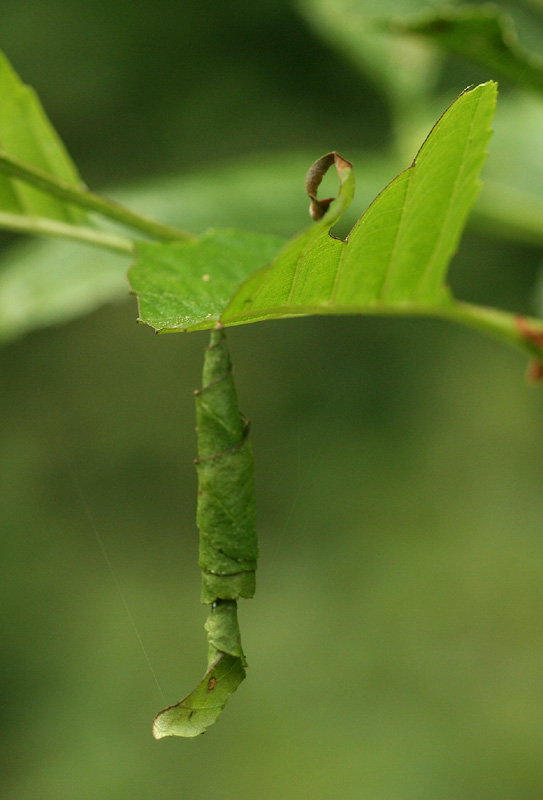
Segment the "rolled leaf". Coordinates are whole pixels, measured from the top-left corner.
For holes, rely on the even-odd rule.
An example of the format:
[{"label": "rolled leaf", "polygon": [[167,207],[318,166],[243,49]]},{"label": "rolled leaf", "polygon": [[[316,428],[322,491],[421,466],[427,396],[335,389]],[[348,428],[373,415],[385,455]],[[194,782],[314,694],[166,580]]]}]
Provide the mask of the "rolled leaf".
[{"label": "rolled leaf", "polygon": [[194,691],[178,704],[165,709],[154,719],[153,733],[156,739],[171,736],[193,737],[202,733],[215,722],[228,699],[245,677],[245,659],[242,648],[237,617],[237,599],[241,597],[252,598],[255,588],[255,574],[258,552],[255,519],[255,503],[252,453],[248,436],[249,424],[239,411],[231,364],[223,328],[213,330],[204,361],[203,388],[195,392],[196,400],[198,444],[198,497],[197,520],[200,533],[200,552],[199,563],[202,570],[202,602],[212,605],[205,627],[208,635],[209,650],[207,672]]},{"label": "rolled leaf", "polygon": [[252,452],[248,437],[249,425],[240,413],[224,331],[220,329],[213,331],[204,364],[203,381],[204,388],[196,392],[198,447],[198,499],[197,520],[200,533],[200,554],[199,563],[202,570],[202,601],[209,604],[219,599],[235,600],[240,597],[252,597],[255,589],[255,573],[258,550],[255,521],[255,506]]}]

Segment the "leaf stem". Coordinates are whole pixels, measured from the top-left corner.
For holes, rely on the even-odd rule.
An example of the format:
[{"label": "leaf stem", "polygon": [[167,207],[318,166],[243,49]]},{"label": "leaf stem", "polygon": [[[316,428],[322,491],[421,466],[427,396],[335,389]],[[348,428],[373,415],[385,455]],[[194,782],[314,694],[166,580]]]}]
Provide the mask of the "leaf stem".
[{"label": "leaf stem", "polygon": [[12,231],[34,235],[45,235],[74,240],[105,248],[117,252],[131,255],[135,254],[135,246],[133,241],[127,238],[88,227],[78,226],[63,222],[36,217],[25,217],[15,214],[0,212],[0,227]]},{"label": "leaf stem", "polygon": [[449,303],[428,306],[415,304],[397,305],[373,305],[356,307],[348,306],[297,306],[295,310],[288,306],[281,306],[267,309],[267,313],[263,313],[222,315],[221,320],[225,326],[244,324],[265,320],[321,314],[347,315],[358,314],[381,316],[413,316],[437,318],[464,325],[520,349],[529,356],[543,362],[543,345],[539,342],[543,337],[543,320],[499,309],[454,300]]},{"label": "leaf stem", "polygon": [[505,311],[489,307],[484,307],[469,303],[457,301],[440,311],[436,310],[438,315],[450,320],[461,323],[506,342],[528,353],[539,360],[543,360],[543,350],[536,340],[536,336],[526,335],[526,329],[531,327],[535,331],[543,331],[543,320],[528,318]]},{"label": "leaf stem", "polygon": [[185,240],[193,238],[191,234],[182,231],[176,228],[135,213],[117,203],[88,191],[84,188],[72,185],[42,170],[0,151],[0,171],[30,184],[44,191],[53,196],[72,204],[100,214],[105,217],[146,233],[160,240]]}]

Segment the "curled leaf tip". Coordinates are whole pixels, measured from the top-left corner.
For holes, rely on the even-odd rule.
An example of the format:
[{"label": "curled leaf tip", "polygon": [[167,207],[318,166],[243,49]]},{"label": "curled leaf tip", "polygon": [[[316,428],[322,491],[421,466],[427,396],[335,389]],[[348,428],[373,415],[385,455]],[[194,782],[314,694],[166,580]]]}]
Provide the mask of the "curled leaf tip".
[{"label": "curled leaf tip", "polygon": [[162,710],[154,719],[152,733],[156,740],[172,736],[192,738],[200,735],[215,723],[231,695],[245,678],[245,669],[241,658],[224,653],[219,653],[218,657],[211,663],[202,679],[193,692],[178,703]]},{"label": "curled leaf tip", "polygon": [[195,461],[198,474],[197,520],[200,533],[199,563],[202,570],[202,601],[210,607],[205,627],[208,641],[208,661],[206,673],[194,690],[180,702],[161,711],[154,720],[153,734],[156,739],[172,736],[194,738],[214,724],[232,694],[245,677],[246,660],[243,652],[237,615],[237,601],[240,597],[249,598],[254,595],[258,546],[256,533],[253,470],[248,420],[240,413],[223,326],[219,323],[211,332],[210,342],[205,354],[201,388],[195,391],[198,443],[198,457]]},{"label": "curled leaf tip", "polygon": [[332,164],[334,163],[342,185],[346,176],[345,170],[352,170],[352,164],[341,157],[335,150],[326,154],[313,163],[306,176],[305,188],[307,193],[311,200],[309,212],[313,220],[318,221],[322,218],[335,198],[328,198],[319,200],[317,197],[317,191],[322,179]]}]

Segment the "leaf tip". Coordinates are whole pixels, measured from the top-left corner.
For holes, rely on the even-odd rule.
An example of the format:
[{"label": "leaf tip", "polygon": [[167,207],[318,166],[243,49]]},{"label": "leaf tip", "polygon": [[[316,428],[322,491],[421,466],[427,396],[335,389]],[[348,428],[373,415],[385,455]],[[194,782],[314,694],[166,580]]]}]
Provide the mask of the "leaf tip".
[{"label": "leaf tip", "polygon": [[201,681],[191,693],[181,701],[160,711],[153,720],[152,735],[157,740],[168,737],[194,738],[200,735],[214,724],[227,703],[229,696],[236,691],[246,674],[242,658],[222,652],[216,660],[212,662]]}]

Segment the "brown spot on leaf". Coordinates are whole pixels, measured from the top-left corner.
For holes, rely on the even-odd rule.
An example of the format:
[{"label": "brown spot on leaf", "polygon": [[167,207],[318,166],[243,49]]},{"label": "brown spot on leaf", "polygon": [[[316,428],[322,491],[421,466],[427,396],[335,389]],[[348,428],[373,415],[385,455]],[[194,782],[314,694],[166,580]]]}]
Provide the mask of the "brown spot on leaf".
[{"label": "brown spot on leaf", "polygon": [[210,693],[215,687],[217,682],[217,678],[215,676],[211,676],[208,682],[207,689]]}]

